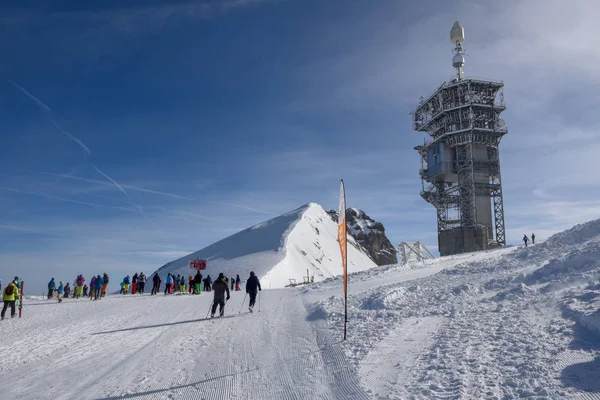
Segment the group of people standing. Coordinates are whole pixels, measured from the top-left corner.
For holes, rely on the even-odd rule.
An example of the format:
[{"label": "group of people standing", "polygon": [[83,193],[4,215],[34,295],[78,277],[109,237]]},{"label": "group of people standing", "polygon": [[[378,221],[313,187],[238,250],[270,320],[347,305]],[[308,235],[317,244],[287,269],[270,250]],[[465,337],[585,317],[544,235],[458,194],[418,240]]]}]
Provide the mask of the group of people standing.
[{"label": "group of people standing", "polygon": [[[523,241],[526,247],[528,246],[529,239],[526,234],[525,234],[523,238]],[[535,244],[535,235],[533,232],[531,235],[531,243],[534,244]]]},{"label": "group of people standing", "polygon": [[147,281],[146,275],[142,272],[138,273],[135,273],[131,278],[130,275],[125,276],[120,284],[121,287],[120,294],[128,294],[131,287],[131,294],[135,294],[137,293],[144,294],[145,290],[145,285]]},{"label": "group of people standing", "polygon": [[105,296],[110,278],[106,272],[102,275],[93,276],[91,277],[89,288],[83,275],[78,275],[73,283],[73,288],[68,281],[65,286],[64,281],[59,281],[58,287],[53,277],[47,285],[48,289],[47,299],[53,299],[55,293],[59,304],[62,302],[63,298],[68,298],[70,297],[79,299],[81,297],[89,297],[90,300],[98,300]]}]

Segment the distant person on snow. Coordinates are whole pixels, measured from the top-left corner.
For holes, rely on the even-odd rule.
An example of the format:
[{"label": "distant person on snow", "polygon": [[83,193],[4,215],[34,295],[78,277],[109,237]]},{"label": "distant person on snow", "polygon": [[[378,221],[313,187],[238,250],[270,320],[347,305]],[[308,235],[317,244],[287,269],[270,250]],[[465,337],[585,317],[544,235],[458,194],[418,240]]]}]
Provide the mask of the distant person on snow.
[{"label": "distant person on snow", "polygon": [[531,237],[532,244],[535,244],[535,234],[533,233],[532,232]]},{"label": "distant person on snow", "polygon": [[[224,309],[226,301],[230,299],[230,294],[229,287],[225,279],[226,279],[223,273],[220,273],[217,280],[213,283],[212,288],[214,292],[214,298],[211,313],[211,318],[213,318],[217,308],[217,305],[219,305],[219,315],[222,316],[224,315]],[[224,296],[226,292],[226,297]]]},{"label": "distant person on snow", "polygon": [[195,284],[194,277],[191,275],[189,275],[188,280],[188,294],[190,294],[194,293],[194,288]]},{"label": "distant person on snow", "polygon": [[90,283],[90,290],[89,297],[90,295],[90,300],[92,300],[94,296],[95,287],[95,283],[96,277],[94,276],[92,276]]},{"label": "distant person on snow", "polygon": [[159,286],[160,278],[157,272],[155,274],[152,279],[153,279],[153,289],[152,287],[151,295],[156,295],[159,290]]},{"label": "distant person on snow", "polygon": [[51,278],[50,282],[48,284],[48,299],[52,299],[53,297],[54,292],[55,288],[56,287],[54,278]]},{"label": "distant person on snow", "polygon": [[96,278],[95,285],[96,290],[95,292],[95,296],[94,300],[102,299],[101,298],[101,292],[103,284],[103,280],[101,276],[99,274]]},{"label": "distant person on snow", "polygon": [[124,281],[124,294],[128,294],[129,292],[129,288],[131,284],[131,279],[129,275],[128,275],[124,278],[123,283]]},{"label": "distant person on snow", "polygon": [[529,240],[527,236],[528,235],[524,235],[523,240],[526,247],[528,246],[528,240]]},{"label": "distant person on snow", "polygon": [[87,284],[84,284],[83,289],[83,297],[87,297],[88,293],[88,288]]},{"label": "distant person on snow", "polygon": [[75,297],[79,299],[82,295],[83,291],[83,286],[85,282],[85,277],[84,279],[83,275],[78,275],[76,282]]},{"label": "distant person on snow", "polygon": [[236,291],[240,291],[241,290],[240,287],[241,280],[239,275],[240,274],[236,275],[235,285],[236,285],[235,289]]},{"label": "distant person on snow", "polygon": [[193,281],[194,283],[194,291],[192,291],[196,294],[201,294],[201,288],[203,280],[203,277],[199,270],[198,270],[195,276]]},{"label": "distant person on snow", "polygon": [[167,276],[166,279],[166,284],[165,288],[164,295],[166,295],[171,292],[171,286],[173,283],[173,278],[170,272]]},{"label": "distant person on snow", "polygon": [[231,289],[233,292],[234,288],[234,281],[235,281],[233,277],[231,277],[230,282],[231,280],[230,284],[231,282]]},{"label": "distant person on snow", "polygon": [[249,296],[249,311],[253,313],[253,308],[255,304],[258,292],[262,290],[259,279],[252,270],[248,279],[246,283],[246,292]]},{"label": "distant person on snow", "polygon": [[107,288],[109,283],[109,277],[107,273],[105,271],[103,275],[103,280],[102,291],[101,296],[103,297],[105,296],[107,292]]},{"label": "distant person on snow", "polygon": [[65,296],[63,297],[68,298],[69,298],[69,295],[71,291],[70,285],[71,284],[67,283],[64,289]]},{"label": "distant person on snow", "polygon": [[141,272],[138,278],[138,291],[142,294],[144,294],[145,288],[145,284],[147,279],[144,273],[142,272]]},{"label": "distant person on snow", "polygon": [[64,290],[63,281],[60,281],[59,284],[59,286],[57,290],[57,295],[58,303],[62,302],[62,296],[64,292]]},{"label": "distant person on snow", "polygon": [[179,285],[180,285],[179,290],[181,293],[185,293],[185,276],[183,275],[182,274],[180,278]]},{"label": "distant person on snow", "polygon": [[6,287],[2,293],[3,302],[4,302],[2,310],[0,314],[0,320],[3,320],[5,317],[6,311],[10,305],[11,311],[11,318],[14,318],[16,315],[16,301],[20,296],[18,285],[17,286],[18,278],[16,282],[10,282]]},{"label": "distant person on snow", "polygon": [[132,294],[136,294],[137,290],[138,279],[138,275],[139,274],[135,273],[132,278]]}]

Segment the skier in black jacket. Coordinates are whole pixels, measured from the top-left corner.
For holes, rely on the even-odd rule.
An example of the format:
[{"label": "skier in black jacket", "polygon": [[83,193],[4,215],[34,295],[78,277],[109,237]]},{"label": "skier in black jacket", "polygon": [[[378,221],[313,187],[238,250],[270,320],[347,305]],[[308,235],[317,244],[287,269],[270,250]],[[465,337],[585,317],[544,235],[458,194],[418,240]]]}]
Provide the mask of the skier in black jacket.
[{"label": "skier in black jacket", "polygon": [[153,277],[153,287],[151,293],[151,295],[154,295],[158,293],[160,284],[160,278],[157,272],[155,274]]},{"label": "skier in black jacket", "polygon": [[[219,312],[222,317],[224,314],[224,309],[226,301],[230,299],[230,294],[229,287],[226,281],[223,273],[220,273],[217,279],[212,285],[212,289],[214,292],[214,298],[211,313],[211,318],[214,317],[218,304],[220,307]],[[226,297],[224,296],[226,292]]]},{"label": "skier in black jacket", "polygon": [[256,301],[257,292],[262,290],[259,279],[258,279],[253,271],[252,271],[246,283],[246,292],[249,296],[249,311],[252,312]]}]

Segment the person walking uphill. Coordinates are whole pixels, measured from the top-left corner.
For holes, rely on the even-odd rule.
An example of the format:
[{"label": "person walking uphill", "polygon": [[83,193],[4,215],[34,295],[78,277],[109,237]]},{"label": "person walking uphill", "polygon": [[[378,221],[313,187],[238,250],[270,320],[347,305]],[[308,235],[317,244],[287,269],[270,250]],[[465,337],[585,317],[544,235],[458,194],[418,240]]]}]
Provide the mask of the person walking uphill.
[{"label": "person walking uphill", "polygon": [[256,300],[257,293],[262,290],[261,287],[260,282],[258,278],[252,270],[248,279],[246,283],[246,292],[249,296],[249,311],[253,313],[253,308],[255,304]]},{"label": "person walking uphill", "polygon": [[535,234],[533,233],[532,232],[531,237],[532,244],[535,244]]},{"label": "person walking uphill", "polygon": [[529,240],[527,236],[528,235],[524,235],[523,239],[522,239],[526,247],[528,246],[528,240]]},{"label": "person walking uphill", "polygon": [[240,287],[241,280],[239,275],[240,274],[236,275],[235,284],[235,289],[236,291],[240,291],[241,290]]},{"label": "person walking uphill", "polygon": [[16,301],[19,297],[20,293],[19,294],[19,289],[16,282],[12,281],[7,285],[2,293],[2,296],[4,304],[2,310],[0,314],[0,320],[4,320],[6,311],[10,305],[11,311],[11,318],[14,318],[16,315]]},{"label": "person walking uphill", "polygon": [[[215,281],[212,286],[212,290],[214,291],[214,296],[213,303],[211,311],[211,318],[213,318],[217,308],[217,305],[219,305],[219,315],[222,316],[224,315],[224,309],[226,301],[230,299],[230,294],[229,287],[226,281],[223,273],[220,273],[218,278]],[[224,296],[226,292],[226,297]]]}]

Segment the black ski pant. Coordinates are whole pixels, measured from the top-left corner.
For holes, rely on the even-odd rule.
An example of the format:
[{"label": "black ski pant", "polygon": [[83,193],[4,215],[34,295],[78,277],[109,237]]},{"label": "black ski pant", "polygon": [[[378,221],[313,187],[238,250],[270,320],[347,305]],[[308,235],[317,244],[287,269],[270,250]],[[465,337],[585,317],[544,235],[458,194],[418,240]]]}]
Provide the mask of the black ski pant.
[{"label": "black ski pant", "polygon": [[249,307],[254,307],[256,301],[257,293],[248,293],[249,297]]},{"label": "black ski pant", "polygon": [[4,300],[4,304],[0,317],[2,318],[6,317],[5,316],[6,311],[9,306],[11,307],[11,317],[14,317],[16,314],[16,302],[15,300],[11,301],[8,301]]},{"label": "black ski pant", "polygon": [[139,291],[142,295],[144,293],[145,283],[146,282],[139,282],[138,285],[138,293]]},{"label": "black ski pant", "polygon": [[219,300],[215,299],[213,302],[211,313],[211,317],[212,316],[216,313],[217,305],[221,306],[219,308],[219,312],[220,316],[223,316],[224,314],[225,300]]},{"label": "black ski pant", "polygon": [[48,298],[54,297],[53,296],[53,290],[55,289],[48,289]]},{"label": "black ski pant", "polygon": [[159,289],[159,285],[156,281],[154,284],[153,282],[153,287],[151,293],[151,295],[154,295],[158,293]]}]

